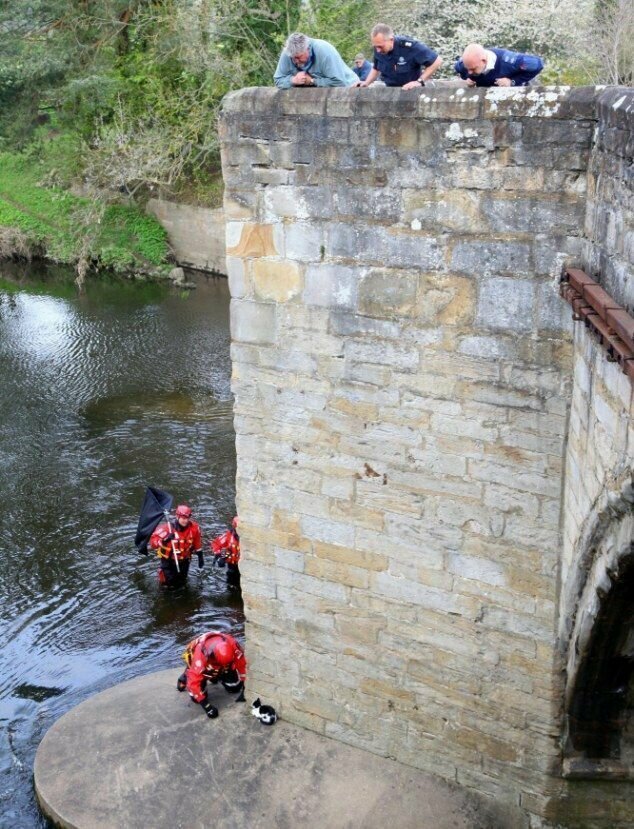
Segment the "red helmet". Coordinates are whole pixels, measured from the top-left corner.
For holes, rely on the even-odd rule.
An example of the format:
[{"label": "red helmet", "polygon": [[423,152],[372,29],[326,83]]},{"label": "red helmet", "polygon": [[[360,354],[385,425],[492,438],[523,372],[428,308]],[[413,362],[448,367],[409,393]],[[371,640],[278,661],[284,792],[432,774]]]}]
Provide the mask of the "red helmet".
[{"label": "red helmet", "polygon": [[175,513],[177,518],[178,517],[191,518],[192,512],[191,508],[188,506],[184,504],[177,506]]},{"label": "red helmet", "polygon": [[234,658],[234,647],[224,636],[213,645],[211,655],[218,664],[222,666],[227,666],[231,664]]},{"label": "red helmet", "polygon": [[238,516],[235,516],[232,520],[232,527],[235,529],[237,529],[239,521],[239,520]]}]

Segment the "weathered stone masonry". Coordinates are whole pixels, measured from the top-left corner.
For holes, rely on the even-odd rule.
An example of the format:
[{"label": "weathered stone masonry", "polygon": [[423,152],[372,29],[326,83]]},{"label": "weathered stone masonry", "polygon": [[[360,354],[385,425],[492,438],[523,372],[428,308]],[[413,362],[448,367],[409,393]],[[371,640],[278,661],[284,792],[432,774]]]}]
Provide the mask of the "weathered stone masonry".
[{"label": "weathered stone masonry", "polygon": [[[561,779],[565,657],[572,628],[559,620],[576,614],[580,583],[560,602],[560,585],[570,582],[581,525],[597,494],[575,492],[574,527],[563,523],[564,464],[573,379],[573,340],[569,309],[558,296],[557,283],[564,262],[592,268],[603,258],[628,280],[632,261],[632,234],[616,243],[605,229],[608,220],[595,218],[611,199],[593,136],[597,126],[596,90],[433,90],[422,95],[391,90],[258,90],[236,92],[225,100],[221,131],[226,189],[227,265],[232,295],[233,379],[238,466],[237,505],[242,518],[243,578],[252,687],[295,723],[454,780],[536,820],[573,815],[579,788]],[[611,783],[612,788],[583,801],[584,819],[614,802],[606,826],[628,825],[627,784]],[[615,442],[602,479],[633,467],[631,431]],[[576,465],[580,490],[588,446],[572,438],[568,450],[568,469]],[[575,365],[594,363],[591,344],[575,333]],[[619,383],[613,403],[627,419],[627,393]],[[597,403],[594,422],[608,413]],[[617,186],[631,194],[626,176]]]}]

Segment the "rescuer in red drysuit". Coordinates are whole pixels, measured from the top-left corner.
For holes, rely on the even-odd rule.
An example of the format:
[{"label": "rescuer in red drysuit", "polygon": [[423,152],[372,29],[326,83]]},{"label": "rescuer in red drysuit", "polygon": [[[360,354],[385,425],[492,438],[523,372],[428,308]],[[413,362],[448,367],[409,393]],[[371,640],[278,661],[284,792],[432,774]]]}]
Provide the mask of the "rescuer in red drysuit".
[{"label": "rescuer in red drysuit", "polygon": [[188,667],[177,681],[177,690],[182,691],[187,690],[192,700],[201,705],[210,719],[218,716],[218,709],[209,702],[206,687],[208,682],[215,684],[220,682],[228,693],[239,693],[236,702],[244,702],[244,682],[246,678],[246,662],[244,654],[238,643],[231,635],[219,632],[208,632],[193,640],[187,646],[183,658]]},{"label": "rescuer in red drysuit", "polygon": [[239,535],[237,531],[239,518],[237,516],[232,519],[232,528],[213,539],[210,543],[211,550],[215,558],[215,563],[221,566],[227,565],[227,583],[230,588],[237,589],[240,587],[240,572],[238,566],[240,558],[240,542]]},{"label": "rescuer in red drysuit", "polygon": [[[185,505],[179,505],[176,509],[176,520],[161,524],[156,528],[149,540],[149,546],[156,551],[161,560],[158,577],[160,583],[169,586],[174,586],[184,584],[187,578],[191,557],[194,552],[197,556],[199,568],[204,567],[200,526],[191,518],[192,512],[191,508]],[[175,553],[178,557],[178,570],[174,557]]]}]

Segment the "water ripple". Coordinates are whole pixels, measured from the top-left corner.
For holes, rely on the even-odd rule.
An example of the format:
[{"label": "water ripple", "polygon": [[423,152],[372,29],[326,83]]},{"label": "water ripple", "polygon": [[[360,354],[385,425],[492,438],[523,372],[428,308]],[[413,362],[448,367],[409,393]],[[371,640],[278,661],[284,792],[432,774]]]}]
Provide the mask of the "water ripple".
[{"label": "water ripple", "polygon": [[5,644],[0,654],[0,826],[43,827],[31,790],[32,761],[38,742],[55,719],[87,696],[124,679],[178,664],[185,642],[205,629],[218,626],[242,638],[244,622],[239,598],[228,592],[223,576],[207,567],[200,576],[193,566],[188,587],[173,591],[160,589],[156,577],[157,559],[140,557],[133,546],[139,507],[148,483],[170,491],[176,500],[191,503],[207,539],[225,528],[234,511],[235,456],[230,378],[227,283],[203,280],[194,299],[144,286],[90,286],[85,295],[33,293],[26,284],[17,291],[0,290],[0,422],[0,478],[2,555],[0,559],[0,636]]}]

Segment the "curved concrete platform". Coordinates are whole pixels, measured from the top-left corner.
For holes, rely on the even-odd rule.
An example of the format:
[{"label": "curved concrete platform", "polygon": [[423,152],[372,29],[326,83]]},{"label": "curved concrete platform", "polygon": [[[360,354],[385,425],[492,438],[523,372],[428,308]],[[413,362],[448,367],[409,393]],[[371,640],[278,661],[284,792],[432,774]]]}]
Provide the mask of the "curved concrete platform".
[{"label": "curved concrete platform", "polygon": [[36,753],[34,776],[36,792],[44,814],[60,826],[75,829],[202,829],[212,826],[216,829],[297,829],[371,829],[393,825],[403,829],[491,829],[492,823],[465,794],[419,771],[280,721],[273,727],[264,726],[252,716],[250,703],[238,704],[220,688],[212,687],[210,696],[221,712],[213,722],[175,686],[178,668],[134,679],[98,694],[61,717],[46,734]]}]

